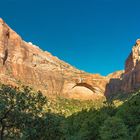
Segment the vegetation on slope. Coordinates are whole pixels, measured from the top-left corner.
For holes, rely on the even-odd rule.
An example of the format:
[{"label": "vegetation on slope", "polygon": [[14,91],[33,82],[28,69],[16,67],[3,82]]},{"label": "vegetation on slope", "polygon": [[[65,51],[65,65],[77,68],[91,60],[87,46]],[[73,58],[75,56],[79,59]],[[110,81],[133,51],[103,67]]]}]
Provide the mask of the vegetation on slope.
[{"label": "vegetation on slope", "polygon": [[35,92],[28,87],[23,87],[22,89],[14,88],[9,86],[1,85],[0,88],[0,139],[3,140],[139,140],[140,138],[140,91],[137,92],[120,106],[119,107],[115,106],[112,102],[104,102],[104,106],[101,102],[85,101],[83,102],[81,101],[71,100],[60,98],[54,101],[47,100],[40,92]]},{"label": "vegetation on slope", "polygon": [[56,97],[58,98],[51,100],[53,99],[48,99],[48,101],[46,106],[46,110],[48,113],[48,111],[53,113],[62,115],[66,117],[71,115],[77,112],[79,112],[83,110],[89,110],[91,108],[95,108],[97,109],[102,107],[103,105],[103,101],[105,100],[101,99],[97,101],[90,100],[80,101],[82,100],[68,99],[61,97]]}]

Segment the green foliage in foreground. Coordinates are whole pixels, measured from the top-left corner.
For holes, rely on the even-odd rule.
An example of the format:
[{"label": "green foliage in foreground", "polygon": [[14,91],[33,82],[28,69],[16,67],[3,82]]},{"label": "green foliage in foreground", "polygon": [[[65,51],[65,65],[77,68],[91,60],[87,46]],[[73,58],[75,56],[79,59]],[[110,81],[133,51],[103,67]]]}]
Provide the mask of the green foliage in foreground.
[{"label": "green foliage in foreground", "polygon": [[43,105],[45,105],[47,101],[45,97],[44,98],[40,92],[35,93],[28,87],[23,87],[22,91],[16,88],[13,88],[9,86],[1,85],[0,90],[0,138],[1,140],[6,139],[19,139],[22,137],[30,137],[29,135],[35,134],[36,131],[40,125],[39,123],[37,126],[36,122],[41,122],[39,121],[41,117],[44,117],[44,114],[42,109]]},{"label": "green foliage in foreground", "polygon": [[106,120],[105,120],[101,128],[100,129],[100,136],[102,140],[126,140],[124,139],[128,140],[129,136],[128,138],[128,131],[126,126],[123,121],[119,118],[115,117],[110,117]]},{"label": "green foliage in foreground", "polygon": [[140,138],[140,92],[138,92],[133,96],[121,106],[117,107],[113,104],[105,104],[103,108],[97,109],[92,109],[88,111],[82,111],[78,113],[72,115],[67,118],[65,124],[67,124],[66,128],[65,129],[65,139],[68,140],[139,140]]},{"label": "green foliage in foreground", "polygon": [[104,102],[104,106],[101,101],[95,103],[92,101],[83,101],[85,102],[60,98],[54,101],[49,101],[39,92],[35,92],[28,87],[24,87],[21,89],[13,88],[9,86],[1,85],[0,88],[0,140],[140,140],[140,92],[135,93],[129,100],[124,102],[121,106],[117,107],[112,103]]}]

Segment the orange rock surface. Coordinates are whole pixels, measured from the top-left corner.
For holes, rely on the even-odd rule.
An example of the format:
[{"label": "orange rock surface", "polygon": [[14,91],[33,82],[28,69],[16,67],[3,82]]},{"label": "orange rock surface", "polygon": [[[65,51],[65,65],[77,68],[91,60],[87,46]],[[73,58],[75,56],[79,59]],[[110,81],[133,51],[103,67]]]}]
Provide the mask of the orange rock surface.
[{"label": "orange rock surface", "polygon": [[118,71],[111,74],[105,77],[98,74],[90,74],[83,71],[79,70],[63,61],[54,56],[47,51],[43,51],[37,46],[31,43],[32,42],[27,43],[0,18],[0,77],[1,83],[7,84],[11,84],[16,86],[23,85],[27,85],[32,87],[37,90],[41,90],[44,95],[52,97],[58,96],[62,96],[67,98],[82,99],[97,99],[105,97],[104,96],[108,96],[112,94],[120,91],[129,92],[134,90],[140,88],[140,40],[137,40],[135,45],[132,50],[131,54],[129,56],[126,61],[125,67],[125,71]]},{"label": "orange rock surface", "polygon": [[[28,43],[22,40],[22,38],[15,32],[0,18],[0,79],[2,83],[16,85],[18,86],[19,84],[28,85],[38,90],[42,91],[44,95],[51,96],[62,96],[70,98],[87,99],[102,97],[104,93],[106,84],[108,82],[108,78],[101,76],[97,74],[90,74],[83,71],[79,70],[74,67],[55,57],[46,51],[42,51],[38,46],[34,45],[30,42]],[[80,85],[79,83],[84,83]],[[88,87],[93,87],[91,88]]]}]

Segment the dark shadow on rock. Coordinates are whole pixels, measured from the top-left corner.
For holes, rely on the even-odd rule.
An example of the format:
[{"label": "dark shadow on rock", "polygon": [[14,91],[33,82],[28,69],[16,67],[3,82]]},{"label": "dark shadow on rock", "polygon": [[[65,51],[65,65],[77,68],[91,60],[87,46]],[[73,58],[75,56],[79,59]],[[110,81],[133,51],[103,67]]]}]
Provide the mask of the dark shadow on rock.
[{"label": "dark shadow on rock", "polygon": [[112,78],[112,80],[111,78],[109,82],[106,86],[105,91],[105,96],[107,100],[111,100],[115,97],[113,96],[117,96],[117,94],[121,92],[121,90],[122,80],[119,78]]}]

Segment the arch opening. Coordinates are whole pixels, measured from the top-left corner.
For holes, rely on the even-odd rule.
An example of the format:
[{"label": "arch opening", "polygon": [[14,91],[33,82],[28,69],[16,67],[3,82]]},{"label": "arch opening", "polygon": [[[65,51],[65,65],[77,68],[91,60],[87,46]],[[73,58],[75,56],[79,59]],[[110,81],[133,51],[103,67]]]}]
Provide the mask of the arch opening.
[{"label": "arch opening", "polygon": [[76,85],[72,87],[72,89],[76,87],[84,87],[90,90],[94,93],[95,89],[89,84],[85,83],[77,83]]}]

